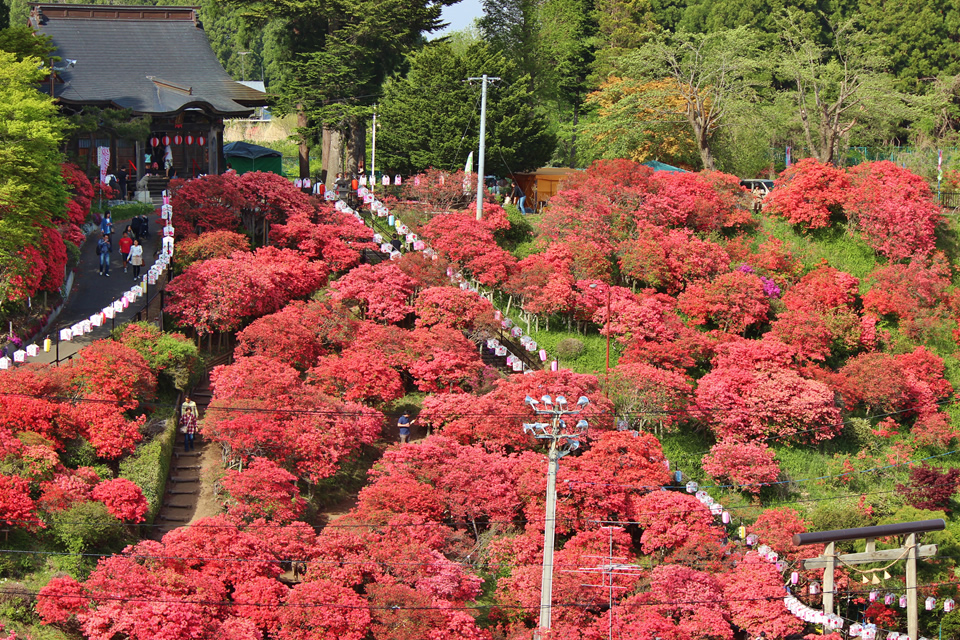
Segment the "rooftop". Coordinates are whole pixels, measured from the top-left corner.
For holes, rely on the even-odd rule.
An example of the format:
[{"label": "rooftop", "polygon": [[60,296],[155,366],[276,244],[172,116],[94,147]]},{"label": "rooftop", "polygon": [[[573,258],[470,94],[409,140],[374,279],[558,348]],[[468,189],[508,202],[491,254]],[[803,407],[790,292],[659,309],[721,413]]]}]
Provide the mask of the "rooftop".
[{"label": "rooftop", "polygon": [[170,6],[91,5],[31,3],[31,26],[40,33],[50,36],[60,58],[77,60],[76,65],[59,72],[54,94],[65,104],[99,104],[131,109],[138,114],[175,114],[189,108],[199,108],[223,117],[242,117],[250,114],[253,107],[266,105],[265,94],[233,80],[220,65],[198,20],[196,7]]}]

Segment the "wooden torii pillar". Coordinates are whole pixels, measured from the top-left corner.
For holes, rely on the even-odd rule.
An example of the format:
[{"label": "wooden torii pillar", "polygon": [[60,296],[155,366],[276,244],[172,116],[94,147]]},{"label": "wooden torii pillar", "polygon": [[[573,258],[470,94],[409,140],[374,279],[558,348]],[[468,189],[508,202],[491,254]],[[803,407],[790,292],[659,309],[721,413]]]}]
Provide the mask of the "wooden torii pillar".
[{"label": "wooden torii pillar", "polygon": [[[825,613],[834,613],[834,574],[838,561],[851,565],[896,561],[902,558],[906,559],[906,585],[908,634],[911,640],[918,640],[919,636],[917,581],[917,558],[936,556],[937,545],[917,545],[918,534],[946,529],[944,519],[934,519],[921,521],[798,534],[793,535],[794,545],[825,544],[824,555],[804,561],[804,569],[825,569],[823,581],[823,608]],[[835,555],[835,542],[866,539],[866,551],[862,553]],[[875,538],[906,535],[904,546],[897,549],[875,551]]]}]

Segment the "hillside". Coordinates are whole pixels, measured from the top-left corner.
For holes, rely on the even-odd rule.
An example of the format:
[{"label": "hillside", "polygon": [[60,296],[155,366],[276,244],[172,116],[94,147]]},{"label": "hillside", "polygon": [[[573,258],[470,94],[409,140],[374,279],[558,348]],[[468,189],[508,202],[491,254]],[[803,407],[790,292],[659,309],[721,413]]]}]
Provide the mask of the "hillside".
[{"label": "hillside", "polygon": [[[824,637],[784,607],[785,583],[808,605],[818,608],[823,570],[804,570],[799,563],[823,548],[791,544],[793,533],[945,516],[947,530],[923,536],[923,544],[939,544],[939,557],[921,562],[922,598],[936,597],[936,607],[921,611],[922,632],[960,638],[960,614],[944,610],[945,599],[958,597],[954,576],[960,529],[952,514],[960,469],[953,401],[957,379],[954,226],[942,217],[923,181],[890,163],[867,163],[849,171],[805,160],[784,173],[759,212],[732,175],[661,173],[628,161],[603,161],[570,179],[540,218],[525,220],[488,198],[482,220],[443,205],[462,199],[463,175],[429,173],[409,179],[403,190],[354,208],[312,200],[275,175],[209,176],[174,186],[180,275],[169,285],[167,312],[200,343],[224,334],[234,346],[234,362],[212,371],[213,396],[201,426],[202,437],[220,447],[225,467],[218,483],[224,513],[171,531],[158,541],[91,537],[80,547],[68,537],[19,528],[26,519],[62,529],[66,512],[101,509],[81,491],[52,500],[53,487],[90,474],[61,452],[53,483],[22,462],[4,471],[3,481],[42,498],[16,514],[1,510],[23,552],[60,554],[70,560],[3,568],[27,592],[49,580],[21,619],[72,637],[201,638],[511,639],[529,637],[539,623],[548,439],[531,437],[532,407],[580,411],[564,420],[558,478],[552,638],[590,640],[608,637],[715,640],[764,633],[770,638]],[[902,562],[886,566],[837,569],[842,626],[868,620],[887,630],[904,631]],[[81,384],[32,366],[0,372],[0,385],[35,376],[34,385]],[[35,432],[6,409],[3,434],[29,442]],[[412,443],[397,444],[398,417],[411,413]],[[268,222],[270,247],[249,248],[244,233],[260,239]],[[101,483],[115,471],[92,454]],[[45,411],[57,411],[59,400],[35,398]],[[605,371],[607,332],[611,346],[610,371]],[[323,512],[337,502],[336,520]],[[18,449],[7,460],[27,460]]]}]

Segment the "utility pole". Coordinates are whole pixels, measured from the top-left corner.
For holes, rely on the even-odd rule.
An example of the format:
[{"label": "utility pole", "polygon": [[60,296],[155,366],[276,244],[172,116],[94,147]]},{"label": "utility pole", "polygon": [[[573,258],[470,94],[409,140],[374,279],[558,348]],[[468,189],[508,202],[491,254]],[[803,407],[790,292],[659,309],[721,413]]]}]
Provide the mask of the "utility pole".
[{"label": "utility pole", "polygon": [[370,173],[370,190],[372,194],[374,192],[376,180],[375,179],[375,164],[377,117],[377,106],[375,103],[373,109],[372,132],[372,149]]},{"label": "utility pole", "polygon": [[468,78],[468,81],[481,80],[482,87],[481,92],[480,137],[479,136],[478,178],[476,208],[476,220],[482,220],[482,208],[485,166],[486,107],[487,87],[487,82],[499,81],[500,77],[490,77],[484,74],[480,77],[474,77]]},{"label": "utility pole", "polygon": [[[528,395],[524,401],[539,415],[551,415],[551,422],[524,423],[524,433],[531,433],[538,439],[550,440],[546,496],[546,511],[544,527],[544,551],[543,558],[540,615],[537,638],[546,638],[551,628],[553,571],[556,517],[556,481],[559,459],[579,448],[579,438],[588,427],[587,421],[581,418],[571,430],[563,419],[564,416],[576,415],[590,402],[585,396],[581,396],[576,403],[576,409],[568,409],[565,396],[556,396],[555,401],[548,395],[544,395],[539,402]],[[541,400],[545,408],[539,407]]]},{"label": "utility pole", "polygon": [[246,82],[245,65],[245,56],[253,52],[249,51],[240,51],[236,53],[241,57],[242,73],[242,80]]}]

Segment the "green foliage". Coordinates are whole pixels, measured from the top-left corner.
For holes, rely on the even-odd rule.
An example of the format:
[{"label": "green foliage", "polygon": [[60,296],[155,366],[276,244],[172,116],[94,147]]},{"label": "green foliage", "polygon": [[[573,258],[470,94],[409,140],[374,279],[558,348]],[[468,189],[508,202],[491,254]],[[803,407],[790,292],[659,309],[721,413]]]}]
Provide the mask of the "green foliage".
[{"label": "green foliage", "polygon": [[450,44],[441,41],[432,43],[410,57],[408,75],[387,85],[378,113],[383,128],[378,131],[378,164],[391,172],[419,173],[430,167],[449,170],[461,169],[468,153],[478,145],[477,113],[480,87],[463,82],[467,78],[486,74],[503,78],[496,84],[488,87],[486,147],[486,173],[498,175],[541,167],[549,159],[555,142],[543,114],[531,106],[535,101],[529,87],[529,78],[521,76],[512,62],[483,44],[472,45],[462,54],[458,54]]},{"label": "green foliage", "polygon": [[97,457],[96,452],[92,445],[84,438],[77,438],[67,443],[65,451],[61,455],[61,459],[64,465],[70,468],[75,468],[87,466],[91,467],[95,465],[97,461]]},{"label": "green foliage", "polygon": [[124,344],[134,349],[143,356],[152,370],[156,372],[161,383],[166,383],[173,389],[184,391],[195,385],[202,371],[202,362],[199,350],[193,341],[178,333],[162,332],[153,325],[146,322],[124,324],[114,329],[113,336]]},{"label": "green foliage", "polygon": [[48,63],[55,50],[51,43],[51,38],[47,36],[34,34],[31,28],[25,25],[18,25],[0,30],[0,50],[6,51],[15,54],[18,62],[30,57],[39,59]]},{"label": "green foliage", "polygon": [[166,421],[164,431],[151,440],[138,446],[135,452],[120,463],[119,477],[126,478],[139,486],[148,502],[149,506],[145,522],[149,525],[153,523],[162,505],[170,463],[176,436],[176,421],[171,418]]},{"label": "green foliage", "polygon": [[764,216],[761,222],[763,231],[783,241],[794,255],[801,260],[806,268],[812,269],[825,260],[832,266],[855,276],[862,280],[876,268],[876,254],[865,242],[848,232],[840,225],[807,234],[802,233],[787,221],[771,216]]},{"label": "green foliage", "polygon": [[505,250],[513,252],[520,245],[531,242],[534,238],[534,229],[525,215],[521,213],[517,207],[512,205],[506,205],[504,208],[510,225],[508,229],[500,230],[496,231],[494,235],[498,245]]},{"label": "green foliage", "polygon": [[111,215],[114,222],[115,226],[120,222],[129,220],[138,215],[153,215],[154,207],[148,203],[131,202],[117,205],[110,208]]},{"label": "green foliage", "polygon": [[51,535],[69,552],[73,554],[85,553],[89,550],[99,548],[106,549],[121,541],[124,536],[124,529],[121,521],[109,513],[105,505],[99,502],[91,501],[76,504],[70,508],[52,514],[49,529]]},{"label": "green foliage", "polygon": [[0,300],[15,299],[26,296],[18,280],[27,275],[22,271],[27,268],[17,255],[26,246],[37,246],[41,227],[51,224],[53,220],[65,216],[66,191],[61,178],[59,150],[64,136],[65,126],[49,96],[40,93],[36,88],[44,76],[36,57],[17,62],[15,54],[0,51]]},{"label": "green foliage", "polygon": [[[824,531],[836,529],[853,528],[865,526],[869,526],[874,523],[868,521],[858,509],[856,500],[826,500],[819,503],[807,513],[808,531]],[[839,543],[848,546],[852,543]]]},{"label": "green foliage", "polygon": [[584,352],[586,348],[584,344],[580,339],[574,338],[565,338],[556,344],[556,354],[563,360],[579,358]]}]

